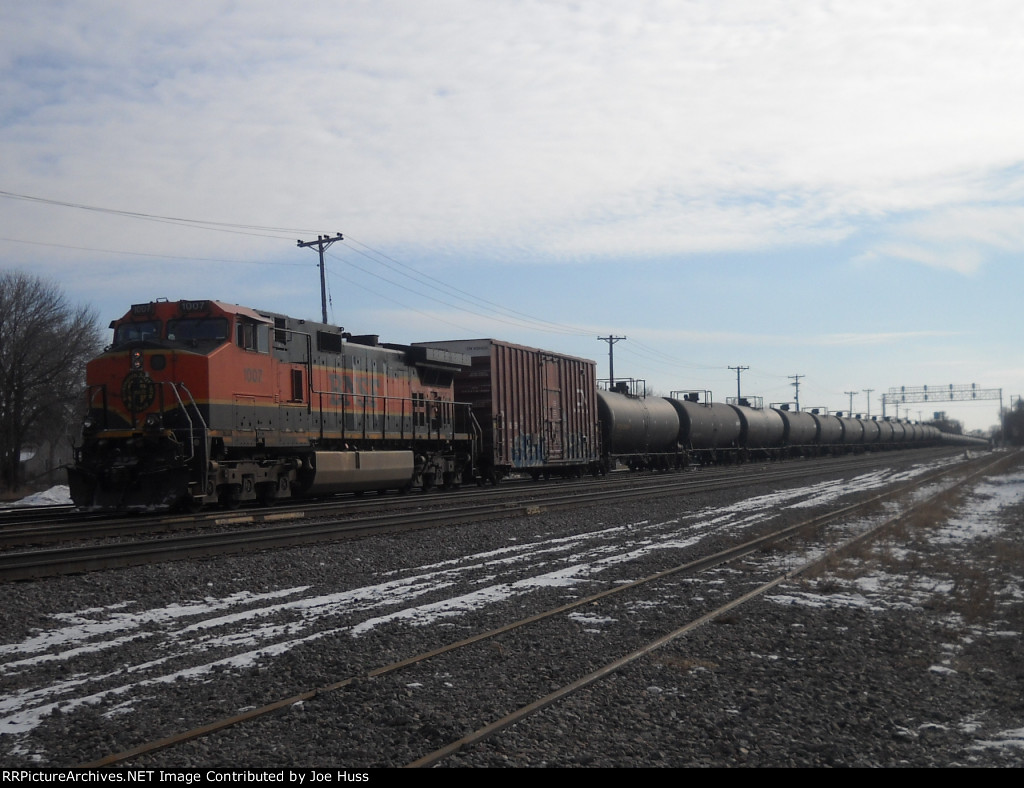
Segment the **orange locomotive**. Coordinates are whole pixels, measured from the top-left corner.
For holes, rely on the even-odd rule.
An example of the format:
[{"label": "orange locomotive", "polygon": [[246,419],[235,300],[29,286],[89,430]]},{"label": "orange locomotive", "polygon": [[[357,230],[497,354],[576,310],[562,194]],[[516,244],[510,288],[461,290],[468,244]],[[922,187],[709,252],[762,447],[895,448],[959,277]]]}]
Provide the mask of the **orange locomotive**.
[{"label": "orange locomotive", "polygon": [[230,507],[249,500],[267,504],[278,498],[336,492],[454,486],[473,475],[481,432],[468,407],[454,402],[453,379],[471,360],[465,355],[438,348],[380,345],[375,336],[353,336],[336,327],[208,300],[138,304],[113,324],[114,343],[87,367],[88,413],[69,479],[73,501],[79,508],[145,510],[194,507],[215,502]]}]

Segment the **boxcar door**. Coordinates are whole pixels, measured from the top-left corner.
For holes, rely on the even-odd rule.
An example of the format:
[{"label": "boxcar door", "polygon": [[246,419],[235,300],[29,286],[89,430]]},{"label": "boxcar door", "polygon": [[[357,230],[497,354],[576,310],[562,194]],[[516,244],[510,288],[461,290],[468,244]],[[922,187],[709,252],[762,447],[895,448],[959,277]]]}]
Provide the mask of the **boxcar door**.
[{"label": "boxcar door", "polygon": [[560,366],[557,360],[543,355],[541,360],[542,372],[540,377],[542,381],[544,402],[543,407],[545,430],[545,449],[544,462],[563,460],[564,456],[564,430],[562,406],[562,386],[560,376]]}]

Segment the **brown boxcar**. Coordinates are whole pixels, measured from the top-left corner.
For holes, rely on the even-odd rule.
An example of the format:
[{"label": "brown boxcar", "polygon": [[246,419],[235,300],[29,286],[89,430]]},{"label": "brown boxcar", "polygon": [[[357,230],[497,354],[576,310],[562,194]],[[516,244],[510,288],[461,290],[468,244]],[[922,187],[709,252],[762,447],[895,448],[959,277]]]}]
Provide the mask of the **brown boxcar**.
[{"label": "brown boxcar", "polygon": [[469,356],[473,365],[455,376],[455,400],[470,404],[482,432],[482,448],[479,466],[482,477],[495,481],[513,471],[526,471],[535,476],[554,473],[566,474],[597,469],[601,452],[596,397],[596,363],[590,360],[491,339],[477,339],[416,343],[422,346],[441,348]]}]

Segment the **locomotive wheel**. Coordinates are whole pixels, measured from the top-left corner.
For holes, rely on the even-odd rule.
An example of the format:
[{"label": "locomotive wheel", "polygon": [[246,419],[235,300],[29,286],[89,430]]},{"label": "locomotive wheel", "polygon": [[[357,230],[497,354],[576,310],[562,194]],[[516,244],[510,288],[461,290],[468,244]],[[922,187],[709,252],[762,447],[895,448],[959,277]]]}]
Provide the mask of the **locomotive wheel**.
[{"label": "locomotive wheel", "polygon": [[256,488],[256,498],[258,504],[265,507],[269,507],[273,506],[277,498],[277,484],[273,482],[259,483]]},{"label": "locomotive wheel", "polygon": [[193,514],[199,511],[202,507],[201,501],[197,501],[192,495],[184,494],[172,509],[185,514]]},{"label": "locomotive wheel", "polygon": [[223,485],[218,488],[218,498],[220,506],[225,509],[232,510],[239,508],[241,497],[241,485]]}]

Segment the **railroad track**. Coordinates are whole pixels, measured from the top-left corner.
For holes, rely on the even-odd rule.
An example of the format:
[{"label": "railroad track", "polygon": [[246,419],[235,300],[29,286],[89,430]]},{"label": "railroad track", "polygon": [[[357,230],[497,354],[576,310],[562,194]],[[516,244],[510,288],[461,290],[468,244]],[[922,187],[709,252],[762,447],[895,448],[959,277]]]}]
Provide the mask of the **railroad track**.
[{"label": "railroad track", "polygon": [[[599,606],[675,580],[729,564],[734,565],[798,535],[817,532],[828,525],[858,517],[884,501],[909,497],[914,491],[954,474],[964,475],[956,484],[962,484],[1016,460],[1018,455],[1005,455],[974,464],[966,476],[960,467],[949,468],[858,503],[779,528],[701,558],[675,565],[627,583],[620,584],[447,644],[289,697],[94,761],[85,766],[107,766],[139,758],[241,724],[273,719],[273,713],[297,704],[321,702],[341,689],[372,687],[372,681],[415,671],[428,662],[461,654],[467,650],[480,647],[502,649],[502,638],[513,632],[565,620],[565,614],[577,610],[593,611]],[[501,705],[489,697],[480,701],[485,705],[475,729],[440,746],[427,750],[405,765],[419,767],[434,765],[467,747],[480,742],[595,683],[680,637],[756,598],[858,542],[869,539],[949,489],[949,484],[938,492],[906,506],[899,513],[853,533],[847,527],[827,537],[835,543],[823,554],[780,571],[760,566],[751,572],[743,567],[744,579],[724,602],[709,603],[687,618],[653,637],[636,638],[633,647],[613,659],[595,660],[590,670],[514,706],[511,711],[495,714],[493,710]],[[546,670],[527,657],[526,662],[535,675]],[[524,685],[541,686],[524,678]]]},{"label": "railroad track", "polygon": [[[234,510],[213,509],[191,514],[110,515],[105,513],[76,512],[71,506],[49,506],[0,511],[0,550],[86,540],[123,538],[247,525],[255,526],[298,515],[308,518],[356,515],[364,512],[405,511],[430,507],[441,508],[453,501],[501,501],[542,497],[554,489],[561,495],[573,490],[590,490],[596,485],[613,492],[620,487],[657,487],[679,483],[686,485],[695,479],[732,478],[738,479],[754,477],[766,481],[816,473],[831,473],[870,467],[892,454],[865,453],[776,464],[756,463],[734,466],[693,467],[682,473],[636,473],[621,471],[601,479],[533,481],[525,478],[506,481],[497,489],[465,487],[461,490],[409,496],[347,495],[324,499],[293,500],[268,509],[260,507]],[[948,447],[901,451],[900,456],[927,459],[959,452]]]},{"label": "railroad track", "polygon": [[[442,508],[453,503],[471,501],[496,502],[543,496],[554,490],[562,494],[599,485],[610,491],[622,486],[659,485],[663,475],[618,472],[605,479],[554,480],[537,482],[524,478],[504,481],[499,489],[470,487],[444,492],[434,490],[425,495],[345,495],[322,499],[295,500],[277,505],[270,510],[260,507],[233,510],[213,509],[191,514],[170,513],[139,515],[114,515],[76,511],[70,506],[28,508],[0,512],[0,550],[76,541],[131,537],[248,525],[254,526],[286,518],[313,518],[415,510],[426,508]],[[757,472],[767,466],[752,466],[719,467],[696,470],[675,478],[699,477],[706,478]],[[822,471],[836,467],[860,467],[864,459],[843,458],[823,461]],[[943,450],[922,450],[924,456]]]},{"label": "railroad track", "polygon": [[[687,494],[706,493],[755,484],[777,484],[806,480],[810,474],[853,471],[878,464],[878,455],[862,455],[823,462],[744,466],[738,474],[723,472],[643,475],[621,474],[624,479],[606,483],[586,482],[566,484],[524,485],[509,493],[470,491],[460,497],[417,496],[382,498],[370,503],[307,502],[306,506],[150,518],[110,519],[85,524],[37,526],[0,531],[0,546],[52,543],[75,538],[117,537],[122,542],[0,553],[0,583],[286,547],[416,529],[554,512],[572,508]],[[951,454],[947,450],[923,450],[923,458]],[[154,532],[173,533],[185,530],[202,532],[153,538]],[[141,530],[148,536],[133,539]],[[386,501],[387,512],[378,513]]]},{"label": "railroad track", "polygon": [[72,505],[47,505],[42,506],[5,507],[0,509],[0,533],[6,530],[49,523],[60,523],[80,516]]}]

